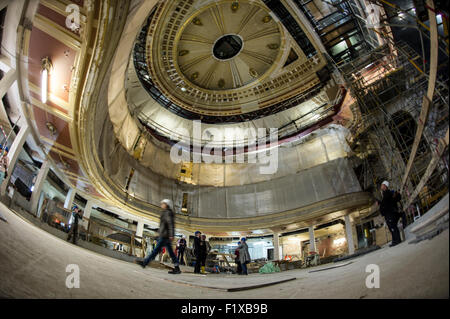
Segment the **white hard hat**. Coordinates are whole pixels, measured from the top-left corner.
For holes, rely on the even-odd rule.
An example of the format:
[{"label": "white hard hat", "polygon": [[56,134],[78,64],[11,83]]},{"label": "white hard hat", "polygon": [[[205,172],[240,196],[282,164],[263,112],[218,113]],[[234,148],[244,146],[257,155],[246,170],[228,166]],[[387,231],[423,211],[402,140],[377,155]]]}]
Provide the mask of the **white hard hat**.
[{"label": "white hard hat", "polygon": [[386,185],[384,186],[389,187],[389,182],[388,181],[384,181],[383,180],[382,185]]},{"label": "white hard hat", "polygon": [[169,199],[164,199],[160,202],[163,203],[164,203],[171,209],[173,208],[173,204],[171,200]]}]

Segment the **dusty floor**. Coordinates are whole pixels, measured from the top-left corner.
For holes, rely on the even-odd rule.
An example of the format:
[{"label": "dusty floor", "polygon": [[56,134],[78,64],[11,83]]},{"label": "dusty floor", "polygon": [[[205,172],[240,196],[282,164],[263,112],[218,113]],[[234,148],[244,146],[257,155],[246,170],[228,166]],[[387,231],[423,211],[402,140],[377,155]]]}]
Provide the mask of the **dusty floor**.
[{"label": "dusty floor", "polygon": [[[72,245],[37,228],[13,213],[0,202],[0,211],[9,222],[0,221],[0,297],[7,298],[358,298],[449,298],[449,230],[445,231],[431,240],[412,245],[405,243],[392,248],[386,247],[361,257],[339,263],[343,267],[310,273],[310,270],[330,267],[332,263],[308,269],[294,270],[269,275],[253,274],[244,277],[235,275],[214,275],[200,276],[187,273],[175,276],[167,274],[166,270],[148,268],[142,269],[137,265],[110,258]],[[293,277],[297,279],[285,283],[246,291],[230,292],[205,287],[216,287],[229,288]],[[377,264],[380,270],[380,288],[367,289],[366,284],[366,267],[370,264]],[[80,288],[66,288],[66,279],[69,274],[65,271],[68,264],[78,264],[80,271]]]}]

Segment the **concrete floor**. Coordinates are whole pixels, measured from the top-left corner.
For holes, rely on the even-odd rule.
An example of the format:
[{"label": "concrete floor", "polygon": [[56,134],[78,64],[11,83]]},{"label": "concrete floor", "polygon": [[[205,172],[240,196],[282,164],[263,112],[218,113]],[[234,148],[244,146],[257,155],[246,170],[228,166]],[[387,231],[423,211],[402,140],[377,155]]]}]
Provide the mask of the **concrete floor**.
[{"label": "concrete floor", "polygon": [[[449,230],[445,231],[431,240],[423,241],[417,244],[404,243],[393,248],[385,247],[369,254],[347,261],[341,261],[342,267],[310,273],[314,269],[326,268],[334,264],[329,264],[307,269],[294,270],[272,274],[251,274],[247,276],[229,275],[223,274],[202,276],[186,273],[176,276],[167,274],[167,270],[149,268],[143,269],[137,265],[104,256],[68,243],[32,225],[6,208],[1,202],[0,212],[9,222],[0,221],[0,297],[5,298],[262,298],[445,298],[449,298]],[[230,292],[205,287],[229,288],[295,277],[296,280],[271,286],[244,291]],[[380,288],[367,289],[365,284],[368,274],[365,270],[368,264],[377,264],[380,269]],[[67,289],[65,282],[68,275],[65,268],[69,264],[77,264],[80,269],[80,288]]]}]

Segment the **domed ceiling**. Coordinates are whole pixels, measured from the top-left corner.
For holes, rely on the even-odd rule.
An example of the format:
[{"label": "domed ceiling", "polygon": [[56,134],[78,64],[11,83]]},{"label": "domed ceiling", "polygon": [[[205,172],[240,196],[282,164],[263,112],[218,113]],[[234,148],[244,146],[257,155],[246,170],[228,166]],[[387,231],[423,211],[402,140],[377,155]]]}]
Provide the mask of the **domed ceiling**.
[{"label": "domed ceiling", "polygon": [[[133,55],[133,60],[139,80],[152,98],[165,108],[179,116],[192,120],[201,120],[206,123],[238,123],[265,117],[296,106],[317,94],[328,84],[330,76],[325,70],[326,60],[320,51],[316,49],[315,54],[305,54],[280,21],[261,1],[202,1],[185,0],[160,2],[159,6],[150,15],[137,39]],[[130,102],[130,110],[134,113],[135,108],[142,110],[142,100]],[[304,34],[305,40],[314,44],[313,39]],[[132,89],[138,84],[133,82],[128,84]]]},{"label": "domed ceiling", "polygon": [[204,7],[185,21],[177,33],[174,43],[175,65],[178,74],[182,74],[183,80],[191,86],[211,91],[218,90],[238,90],[256,81],[262,81],[275,66],[274,62],[279,59],[282,53],[280,49],[282,42],[282,27],[272,18],[267,10],[256,3],[240,2],[225,2],[214,3]]},{"label": "domed ceiling", "polygon": [[[306,144],[302,137],[333,121],[346,94],[327,69],[327,61],[319,49],[305,53],[278,18],[262,1],[141,1],[127,11],[116,12],[122,20],[107,20],[107,14],[102,16],[108,27],[100,30],[107,33],[98,37],[99,43],[93,53],[92,67],[81,101],[79,128],[82,162],[98,190],[116,206],[153,219],[158,216],[158,204],[161,198],[173,198],[181,224],[199,227],[235,228],[260,227],[270,219],[273,224],[286,223],[286,215],[295,220],[307,218],[300,209],[309,202],[287,190],[303,188],[305,197],[317,201],[328,200],[330,196],[343,196],[347,193],[360,191],[356,184],[336,175],[324,182],[330,190],[322,194],[308,184],[316,172],[335,172],[338,166],[348,166],[343,158],[347,154],[344,135],[332,130],[316,135]],[[207,133],[212,128],[225,132],[228,127],[238,131],[224,137],[227,147],[232,146],[230,159],[238,147],[249,153],[262,153],[265,147],[254,149],[255,144],[239,144],[236,140],[242,129],[266,129],[262,140],[265,146],[270,128],[278,128],[279,168],[276,172],[263,175],[258,173],[267,163],[248,163],[228,162],[221,157],[219,162],[176,162],[170,157],[173,143],[181,138],[169,139],[178,127],[191,131],[196,119],[202,120]],[[347,209],[348,203],[333,198],[326,211]],[[304,29],[304,40],[315,44],[314,38]],[[219,135],[213,132],[210,141]],[[324,214],[322,210],[311,214]]]},{"label": "domed ceiling", "polygon": [[[341,197],[358,190],[357,184],[336,173],[336,167],[347,167],[345,133],[340,127],[317,130],[325,125],[335,122],[346,91],[336,83],[336,76],[327,70],[327,61],[314,38],[294,12],[289,13],[297,20],[298,32],[294,38],[279,16],[262,1],[223,1],[201,0],[162,1],[148,0],[102,0],[78,3],[82,22],[79,30],[67,29],[65,7],[49,1],[33,2],[29,13],[37,12],[31,29],[24,28],[23,41],[19,47],[32,63],[21,62],[29,88],[27,112],[33,115],[35,130],[43,151],[67,177],[66,182],[83,194],[101,200],[118,209],[152,220],[158,220],[160,198],[172,198],[177,208],[179,224],[191,227],[205,227],[217,229],[249,229],[297,222],[324,214],[324,210],[317,210],[314,202],[326,201],[326,212],[349,209],[350,203]],[[254,151],[254,145],[242,147],[237,140],[246,128],[278,128],[279,169],[276,173],[264,175],[258,173],[266,163],[199,163],[170,161],[168,149],[181,138],[169,139],[176,127],[191,130],[196,119],[201,120],[205,130],[235,128],[235,132],[223,137],[235,148]],[[54,66],[49,87],[49,100],[45,103],[40,101],[41,58],[49,56]],[[317,177],[317,172],[325,172],[333,178]],[[308,45],[307,50],[297,41],[300,36]],[[320,180],[327,188],[313,186]],[[185,203],[188,214],[178,209]],[[290,190],[300,190],[301,196]]]}]

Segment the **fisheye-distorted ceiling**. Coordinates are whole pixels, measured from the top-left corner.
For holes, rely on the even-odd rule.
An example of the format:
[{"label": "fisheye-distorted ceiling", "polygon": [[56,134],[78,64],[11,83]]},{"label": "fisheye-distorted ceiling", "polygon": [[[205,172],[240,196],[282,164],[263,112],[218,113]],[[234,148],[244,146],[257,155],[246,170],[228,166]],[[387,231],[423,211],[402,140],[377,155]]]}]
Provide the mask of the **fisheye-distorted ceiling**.
[{"label": "fisheye-distorted ceiling", "polygon": [[[25,32],[23,53],[29,58],[25,69],[28,73],[28,87],[27,96],[29,111],[33,118],[37,133],[44,151],[64,174],[72,186],[87,194],[98,198],[102,197],[92,185],[80,166],[73,141],[74,136],[73,125],[75,106],[75,102],[80,73],[80,69],[85,61],[87,48],[86,41],[92,38],[93,33],[87,29],[86,19],[95,15],[94,6],[85,7],[83,1],[72,1],[72,5],[79,9],[79,18],[80,23],[78,28],[69,28],[66,22],[67,17],[71,12],[66,10],[68,3],[64,4],[58,1],[39,1],[32,6],[36,9],[31,28]],[[51,61],[51,68],[49,73],[48,96],[47,101],[42,101],[41,94],[41,85],[42,61],[45,57]]]},{"label": "fisheye-distorted ceiling", "polygon": [[[162,2],[150,16],[138,37],[134,55],[134,61],[139,79],[150,94],[155,99],[164,107],[180,116],[190,119],[198,119],[208,123],[229,123],[245,121],[266,116],[294,106],[307,99],[309,92],[317,93],[327,82],[329,78],[317,75],[327,65],[323,55],[318,51],[307,57],[300,47],[292,38],[278,19],[261,1],[201,1],[185,0],[174,2]],[[307,34],[303,33],[308,42]],[[291,103],[285,103],[292,98]]]},{"label": "fisheye-distorted ceiling", "polygon": [[[73,186],[94,197],[105,197],[113,204],[139,214],[154,216],[156,199],[146,203],[146,198],[130,200],[127,185],[136,185],[136,181],[153,174],[145,174],[145,170],[153,167],[168,149],[148,138],[146,129],[130,111],[134,109],[126,104],[131,96],[144,96],[133,89],[141,89],[146,95],[143,110],[148,110],[149,102],[174,116],[192,123],[191,119],[168,110],[150,95],[141,78],[136,78],[134,84],[125,78],[136,64],[136,51],[132,52],[134,39],[145,30],[146,50],[142,52],[143,62],[154,86],[184,110],[203,116],[202,112],[213,118],[229,118],[236,109],[236,114],[254,114],[262,122],[248,121],[244,118],[231,121],[240,125],[258,127],[279,127],[291,122],[286,132],[292,134],[298,132],[296,118],[302,117],[306,128],[317,129],[313,126],[327,118],[329,124],[336,112],[335,106],[338,89],[334,81],[324,80],[318,74],[327,64],[321,53],[307,57],[286,32],[284,27],[262,2],[240,1],[237,7],[234,1],[160,1],[142,1],[130,7],[121,1],[109,6],[108,1],[102,1],[91,7],[81,5],[81,26],[77,31],[66,27],[64,18],[68,16],[61,2],[41,1],[31,32],[28,50],[33,64],[29,69],[30,92],[35,123],[49,155],[66,175]],[[40,60],[48,55],[53,61],[48,102],[39,102]],[[106,176],[104,157],[114,158],[115,150],[123,148],[131,156],[123,164],[117,176]],[[170,77],[166,68],[163,47],[166,40],[173,40],[171,49],[176,76]],[[189,56],[200,56],[203,50],[209,57],[191,66]],[[178,12],[182,17],[177,30],[169,17]],[[184,86],[177,89],[176,75],[183,79]],[[212,32],[194,32],[194,27],[204,27]],[[103,142],[108,144],[103,148],[110,153],[102,153],[98,145]],[[203,48],[197,43],[201,35],[203,41],[209,37]],[[168,31],[173,32],[173,39],[164,37]],[[155,185],[155,195],[164,190]],[[210,176],[205,165],[202,176]],[[235,29],[221,29],[225,23]],[[119,45],[128,40],[126,50]],[[156,8],[150,19],[146,19],[153,8]],[[144,186],[153,182],[141,180]],[[295,103],[282,104],[295,98]],[[234,62],[239,64],[237,71],[233,66]],[[220,64],[228,68],[211,67]],[[111,131],[106,135],[103,128],[107,128]],[[251,181],[235,182],[242,185]],[[140,13],[138,8],[147,8]]]}]

